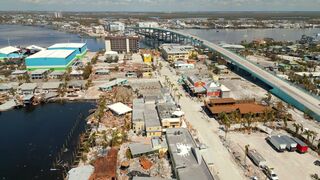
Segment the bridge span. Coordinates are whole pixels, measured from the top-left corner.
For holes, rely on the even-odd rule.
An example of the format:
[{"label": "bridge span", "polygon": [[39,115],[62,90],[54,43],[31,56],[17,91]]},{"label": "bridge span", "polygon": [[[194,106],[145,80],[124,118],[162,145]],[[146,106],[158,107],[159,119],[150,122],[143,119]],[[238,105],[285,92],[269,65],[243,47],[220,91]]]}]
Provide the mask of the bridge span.
[{"label": "bridge span", "polygon": [[196,36],[188,34],[179,31],[168,29],[143,27],[136,28],[138,27],[129,27],[135,30],[139,34],[143,35],[148,38],[158,41],[159,44],[164,43],[170,43],[168,42],[176,43],[191,44],[199,47],[207,49],[210,51],[217,52],[234,64],[238,67],[248,72],[254,77],[259,79],[270,86],[272,88],[271,92],[286,102],[292,105],[298,109],[302,111],[307,113],[318,121],[320,121],[320,97],[313,95],[306,91],[292,84],[261,68],[256,64],[247,60],[243,57],[223,48],[216,44],[200,38]]}]

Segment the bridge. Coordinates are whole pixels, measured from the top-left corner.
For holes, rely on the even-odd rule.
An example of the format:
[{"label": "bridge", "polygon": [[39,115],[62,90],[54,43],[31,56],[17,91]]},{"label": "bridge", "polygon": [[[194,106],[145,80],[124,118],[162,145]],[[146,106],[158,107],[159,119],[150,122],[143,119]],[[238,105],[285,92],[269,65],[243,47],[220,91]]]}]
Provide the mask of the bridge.
[{"label": "bridge", "polygon": [[249,61],[237,54],[228,50],[223,48],[216,44],[200,38],[196,36],[184,33],[179,31],[168,29],[159,28],[139,27],[129,27],[134,30],[139,34],[144,36],[148,39],[152,40],[159,45],[165,43],[174,43],[189,44],[214,52],[218,53],[233,64],[251,74],[253,77],[258,79],[272,87],[271,92],[273,94],[300,110],[308,114],[312,117],[319,121],[320,121],[320,97],[312,94],[301,88],[296,86],[289,82],[280,78],[274,74],[263,69],[259,65]]}]

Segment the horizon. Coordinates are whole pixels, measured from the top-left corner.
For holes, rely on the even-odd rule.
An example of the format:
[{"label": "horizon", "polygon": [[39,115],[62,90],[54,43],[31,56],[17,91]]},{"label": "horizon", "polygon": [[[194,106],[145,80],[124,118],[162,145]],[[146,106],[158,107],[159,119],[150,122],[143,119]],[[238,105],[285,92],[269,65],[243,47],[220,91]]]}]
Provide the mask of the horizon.
[{"label": "horizon", "polygon": [[[2,0],[0,3],[0,11],[47,11],[76,12],[150,12],[222,12],[228,11],[233,12],[243,11],[248,12],[277,12],[281,11],[285,12],[296,11],[319,11],[320,7],[320,0],[271,0],[267,1],[261,0],[199,0],[196,2],[192,0],[116,0],[118,1],[110,0],[71,0],[67,1],[61,0]],[[179,7],[178,11],[176,7]]]}]

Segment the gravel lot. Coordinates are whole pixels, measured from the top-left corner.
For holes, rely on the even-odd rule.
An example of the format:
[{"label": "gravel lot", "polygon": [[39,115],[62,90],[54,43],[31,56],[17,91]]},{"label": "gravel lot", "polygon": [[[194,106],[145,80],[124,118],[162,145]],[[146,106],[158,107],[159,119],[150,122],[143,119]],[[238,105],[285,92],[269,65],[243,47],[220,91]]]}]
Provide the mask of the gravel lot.
[{"label": "gravel lot", "polygon": [[255,133],[249,134],[251,135],[235,132],[231,132],[228,136],[229,140],[237,143],[243,147],[247,144],[250,144],[250,149],[255,149],[266,159],[268,166],[273,167],[275,172],[279,177],[279,179],[289,180],[293,180],[295,179],[300,180],[304,180],[311,179],[310,174],[320,173],[320,167],[314,165],[313,163],[317,158],[317,157],[308,153],[304,154],[300,154],[296,152],[290,152],[284,151],[286,152],[280,153],[276,152],[265,140],[266,134],[259,133]]}]

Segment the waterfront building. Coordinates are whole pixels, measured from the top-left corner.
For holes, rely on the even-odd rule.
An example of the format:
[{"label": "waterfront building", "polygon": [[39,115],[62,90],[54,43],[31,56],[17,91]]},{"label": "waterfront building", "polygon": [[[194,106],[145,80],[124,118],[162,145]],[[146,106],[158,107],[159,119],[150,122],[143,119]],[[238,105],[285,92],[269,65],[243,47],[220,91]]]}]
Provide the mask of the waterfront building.
[{"label": "waterfront building", "polygon": [[156,28],[160,27],[158,23],[156,22],[139,22],[138,25],[138,27],[143,27]]},{"label": "waterfront building", "polygon": [[35,91],[36,87],[37,89],[37,84],[35,83],[24,83],[18,87],[18,90],[22,93],[20,94],[27,95],[33,95]]},{"label": "waterfront building", "polygon": [[170,129],[167,129],[166,134],[166,138],[168,146],[168,149],[172,163],[173,169],[177,180],[192,180],[196,179],[207,180],[212,180],[214,179],[205,161],[199,151],[195,142],[190,133],[187,129],[181,128],[174,128]]},{"label": "waterfront building", "polygon": [[137,53],[139,50],[139,45],[140,47],[139,40],[139,36],[129,36],[121,35],[119,36],[107,36],[105,39],[105,46],[106,52],[111,51],[115,51],[119,53],[127,53],[132,52]]},{"label": "waterfront building", "polygon": [[46,69],[37,69],[39,70],[35,70],[30,73],[31,79],[42,79],[46,78],[46,76],[48,72],[48,70]]},{"label": "waterfront building", "polygon": [[107,22],[106,29],[106,30],[111,32],[118,31],[124,31],[125,29],[125,24],[121,22],[109,22],[108,24]]},{"label": "waterfront building", "polygon": [[88,50],[87,45],[86,43],[57,43],[59,44],[55,44],[49,47],[48,46],[48,50],[71,50],[76,51],[76,56],[77,58],[81,58],[86,54],[87,50]]},{"label": "waterfront building", "polygon": [[58,70],[65,70],[73,63],[76,58],[77,54],[80,51],[72,50],[66,50],[58,49],[56,50],[44,50],[37,53],[26,58],[25,61],[26,67],[28,71],[37,70],[37,69]]},{"label": "waterfront building", "polygon": [[123,79],[120,78],[116,79],[115,79],[99,86],[99,90],[104,91],[110,91],[114,88],[113,87],[117,86],[126,85],[128,84],[128,80],[127,79]]},{"label": "waterfront building", "polygon": [[21,49],[12,46],[8,46],[8,47],[1,48],[0,51],[0,60],[6,59],[17,58],[21,58],[22,56],[23,55],[19,52],[20,50]]}]

